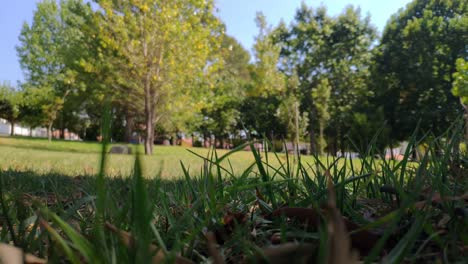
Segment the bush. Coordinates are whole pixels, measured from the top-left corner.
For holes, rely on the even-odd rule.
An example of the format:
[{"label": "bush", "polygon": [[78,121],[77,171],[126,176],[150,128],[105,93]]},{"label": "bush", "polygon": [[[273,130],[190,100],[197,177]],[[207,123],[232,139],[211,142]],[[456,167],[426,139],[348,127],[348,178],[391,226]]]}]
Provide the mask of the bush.
[{"label": "bush", "polygon": [[272,143],[272,151],[275,152],[283,152],[284,150],[284,142],[279,140],[274,140]]},{"label": "bush", "polygon": [[203,147],[203,142],[199,140],[194,140],[193,143],[193,147]]}]

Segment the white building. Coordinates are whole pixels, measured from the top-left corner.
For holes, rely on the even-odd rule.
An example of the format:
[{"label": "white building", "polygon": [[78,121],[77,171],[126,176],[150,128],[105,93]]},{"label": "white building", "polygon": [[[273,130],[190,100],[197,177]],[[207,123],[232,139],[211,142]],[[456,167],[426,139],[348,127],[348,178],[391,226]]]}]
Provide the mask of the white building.
[{"label": "white building", "polygon": [[[32,129],[21,126],[17,124],[15,124],[14,129],[14,135],[24,136],[43,137],[47,137],[47,129],[45,128],[36,128]],[[11,124],[6,120],[2,119],[0,119],[0,135],[10,135],[11,128]]]}]

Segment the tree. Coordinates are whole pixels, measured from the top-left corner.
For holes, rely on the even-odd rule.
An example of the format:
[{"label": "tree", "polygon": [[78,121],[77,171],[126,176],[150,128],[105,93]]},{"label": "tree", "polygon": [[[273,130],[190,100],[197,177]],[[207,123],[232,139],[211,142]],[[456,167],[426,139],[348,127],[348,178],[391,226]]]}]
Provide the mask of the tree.
[{"label": "tree", "polygon": [[64,104],[64,102],[62,98],[55,95],[55,91],[49,87],[34,87],[25,85],[23,89],[24,97],[24,102],[21,109],[23,117],[22,118],[26,123],[32,127],[43,126],[47,127],[47,134],[49,142],[52,140],[52,129],[54,122],[62,109]]},{"label": "tree", "polygon": [[296,155],[300,155],[299,145],[300,141],[303,137],[307,135],[308,129],[308,112],[300,112],[300,99],[299,82],[298,77],[295,71],[292,70],[287,73],[283,73],[287,76],[286,87],[286,91],[280,97],[281,102],[279,106],[276,114],[279,119],[286,126],[287,130],[287,135],[289,139],[293,142],[294,152]]},{"label": "tree", "polygon": [[413,133],[414,125],[419,122],[420,128],[424,131],[430,131],[436,134],[443,133],[461,112],[456,98],[451,94],[452,82],[452,76],[455,71],[455,62],[457,58],[466,56],[466,43],[468,43],[468,6],[465,0],[415,0],[391,17],[385,28],[376,58],[376,69],[374,73],[376,95],[380,98],[379,104],[383,105],[386,120],[391,128],[391,137],[398,140],[405,140]]},{"label": "tree", "polygon": [[258,35],[255,39],[254,50],[254,67],[252,71],[252,85],[249,94],[255,96],[262,96],[277,95],[282,92],[284,92],[285,86],[285,77],[279,70],[277,66],[279,62],[279,58],[281,47],[274,43],[272,36],[273,30],[271,26],[267,25],[266,18],[263,14],[258,12],[255,21],[259,31]]},{"label": "tree", "polygon": [[200,119],[198,122],[198,130],[203,133],[206,139],[212,132],[218,140],[219,139],[222,147],[227,135],[232,135],[237,127],[240,116],[239,108],[245,96],[245,90],[246,86],[250,80],[249,69],[250,54],[232,37],[225,35],[222,40],[219,58],[222,59],[223,65],[219,70],[213,73],[215,81],[213,89],[209,89],[204,97],[209,98],[201,110]]},{"label": "tree", "polygon": [[92,11],[89,5],[84,4],[82,0],[62,0],[59,5],[56,1],[46,0],[37,4],[37,9],[34,14],[32,25],[24,24],[19,39],[21,44],[17,48],[21,66],[26,74],[26,84],[29,95],[37,99],[30,101],[40,103],[40,107],[29,104],[29,108],[39,108],[45,113],[40,119],[45,118],[49,120],[40,122],[47,124],[50,138],[50,130],[59,115],[62,138],[65,127],[64,121],[66,116],[62,110],[65,109],[69,115],[76,111],[83,101],[79,94],[84,94],[86,86],[79,79],[77,69],[79,65],[78,61],[84,49],[82,44],[88,37],[82,33],[81,29],[92,16]]},{"label": "tree", "polygon": [[10,135],[13,136],[14,134],[14,127],[20,117],[21,112],[20,111],[20,107],[23,101],[23,95],[21,91],[17,90],[8,83],[4,82],[6,83],[0,84],[0,117],[3,118],[9,122],[11,126]]},{"label": "tree", "polygon": [[119,66],[118,72],[129,77],[133,81],[130,92],[144,98],[145,136],[145,154],[152,154],[155,124],[170,107],[169,101],[179,94],[184,95],[191,91],[182,89],[187,88],[187,84],[197,82],[207,71],[212,63],[208,63],[210,51],[216,44],[218,24],[218,20],[213,14],[213,1],[191,0],[181,0],[171,1],[165,0],[123,1],[95,0],[101,7],[101,34],[104,40],[103,44],[112,48],[118,55],[122,57],[125,63]]},{"label": "tree", "polygon": [[456,71],[453,75],[453,84],[452,93],[456,96],[460,98],[460,103],[465,111],[465,139],[468,143],[468,64],[465,59],[459,58],[456,62]]},{"label": "tree", "polygon": [[[282,47],[281,54],[284,59],[288,60],[287,66],[296,70],[299,76],[301,95],[301,108],[309,113],[309,133],[312,152],[317,152],[315,131],[320,129],[319,115],[317,107],[321,102],[314,101],[312,90],[317,90],[323,79],[327,79],[331,88],[331,94],[327,109],[330,115],[330,120],[327,125],[328,137],[334,139],[333,147],[336,151],[338,143],[344,152],[344,139],[350,124],[353,109],[368,96],[367,81],[369,74],[370,50],[375,39],[375,29],[370,23],[369,17],[361,17],[360,9],[356,9],[351,6],[345,9],[343,13],[334,18],[328,16],[326,8],[322,7],[315,9],[309,8],[305,3],[296,12],[295,20],[288,30],[283,24],[278,30],[276,40]],[[316,97],[320,96],[316,93]]]},{"label": "tree", "polygon": [[246,129],[250,132],[254,132],[259,136],[266,136],[272,139],[276,136],[286,136],[285,127],[279,125],[280,121],[276,113],[281,101],[281,95],[285,93],[286,85],[286,77],[278,68],[280,48],[273,40],[273,28],[267,24],[265,16],[261,13],[257,13],[256,22],[259,32],[258,36],[255,38],[254,51],[254,64],[249,69],[250,71],[251,81],[246,87],[246,97],[241,107],[241,120],[240,129]]},{"label": "tree", "polygon": [[323,154],[326,144],[324,134],[324,130],[329,119],[330,119],[329,106],[330,97],[331,89],[328,79],[324,79],[320,80],[319,84],[314,88],[312,90],[312,97],[315,103],[317,113],[317,117],[319,122],[319,131],[318,150],[318,154]]}]

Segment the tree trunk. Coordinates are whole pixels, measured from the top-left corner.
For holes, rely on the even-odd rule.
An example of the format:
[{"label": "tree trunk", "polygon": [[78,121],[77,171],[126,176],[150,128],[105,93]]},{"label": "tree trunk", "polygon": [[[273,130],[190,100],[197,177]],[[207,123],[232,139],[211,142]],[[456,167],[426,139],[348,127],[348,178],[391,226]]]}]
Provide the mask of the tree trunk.
[{"label": "tree trunk", "polygon": [[144,86],[145,94],[145,121],[146,125],[145,146],[145,155],[152,155],[153,151],[154,137],[154,112],[155,110],[153,100],[154,95],[151,90],[150,72],[148,71],[145,78],[145,88]]},{"label": "tree trunk", "polygon": [[464,139],[465,137],[465,142],[467,145],[468,147],[468,111],[465,115],[465,132]]},{"label": "tree trunk", "polygon": [[153,119],[153,109],[150,96],[148,95],[145,99],[145,113],[146,133],[144,141],[145,145],[145,154],[148,155],[152,155],[153,151],[154,128]]},{"label": "tree trunk", "polygon": [[153,133],[155,132],[152,132],[153,128],[153,124],[151,120],[150,119],[152,115],[147,112],[146,114],[150,116],[146,118],[146,133],[144,141],[145,141],[145,154],[150,155],[152,155],[153,151]]},{"label": "tree trunk", "polygon": [[47,128],[47,132],[48,140],[50,143],[52,140],[52,122],[50,123],[49,124]]},{"label": "tree trunk", "polygon": [[339,135],[338,130],[334,138],[334,145],[333,150],[334,156],[338,156],[338,137]]},{"label": "tree trunk", "polygon": [[315,111],[311,111],[310,113],[309,128],[310,146],[311,155],[312,154],[317,154],[316,141],[315,137],[314,124],[315,119],[314,112]]},{"label": "tree trunk", "polygon": [[393,148],[392,138],[391,140],[390,138],[390,145],[389,143],[390,151],[390,159],[393,160],[395,159]]},{"label": "tree trunk", "polygon": [[294,120],[295,124],[295,139],[294,141],[296,153],[295,153],[299,158],[300,153],[299,144],[299,103],[296,99],[295,106],[295,116]]},{"label": "tree trunk", "polygon": [[33,127],[30,127],[29,130],[29,137],[32,137],[33,131]]},{"label": "tree trunk", "polygon": [[125,141],[129,143],[132,141],[132,136],[134,124],[134,117],[128,114],[126,115],[126,119],[125,136]]},{"label": "tree trunk", "polygon": [[325,141],[324,136],[324,126],[323,122],[320,122],[319,125],[319,132],[318,153],[321,155],[325,154],[324,153],[324,145]]},{"label": "tree trunk", "polygon": [[463,109],[464,107],[465,115],[464,113],[465,125],[465,133],[464,138],[465,136],[465,142],[467,145],[468,147],[468,105],[466,105],[462,103]]},{"label": "tree trunk", "polygon": [[344,157],[345,155],[345,141],[343,131],[344,130],[340,128],[340,144],[341,156]]},{"label": "tree trunk", "polygon": [[224,142],[225,144],[224,137],[222,136],[219,137],[220,147],[221,149],[225,149],[225,147]]},{"label": "tree trunk", "polygon": [[10,121],[11,126],[10,131],[10,136],[14,136],[14,130],[15,122],[14,121]]},{"label": "tree trunk", "polygon": [[[62,111],[64,110],[60,111],[60,123],[59,121],[60,129],[60,139],[65,139],[65,132],[64,115],[64,111]],[[65,100],[65,97],[64,98]]]}]

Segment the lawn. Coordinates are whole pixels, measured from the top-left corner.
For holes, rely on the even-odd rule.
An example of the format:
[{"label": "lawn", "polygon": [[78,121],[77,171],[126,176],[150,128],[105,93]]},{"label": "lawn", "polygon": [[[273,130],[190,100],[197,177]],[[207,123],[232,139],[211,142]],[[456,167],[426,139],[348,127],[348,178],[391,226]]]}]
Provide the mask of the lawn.
[{"label": "lawn", "polygon": [[[0,137],[0,167],[4,170],[11,168],[17,171],[33,171],[41,174],[52,172],[68,176],[89,175],[95,174],[98,170],[101,148],[101,144],[93,143],[62,141],[55,141],[49,142],[44,139],[18,138]],[[204,148],[188,148],[176,146],[155,146],[153,156],[142,156],[145,178],[152,178],[158,175],[164,178],[176,178],[182,176],[181,162],[193,172],[198,173],[204,164],[203,159],[189,151],[194,152],[203,157],[208,155],[209,150]],[[126,176],[130,174],[134,161],[134,155],[110,154],[106,173],[111,176],[121,175]],[[242,172],[255,161],[251,151],[239,151],[231,156],[222,165],[230,169],[229,161],[235,174]],[[275,158],[269,159],[275,167],[279,165]],[[219,156],[225,155],[226,150],[216,150]],[[280,155],[280,159],[285,159],[284,155]],[[141,145],[138,150],[142,151]]]},{"label": "lawn", "polygon": [[[0,137],[0,169],[4,170],[11,169],[18,171],[32,171],[42,174],[51,172],[69,176],[90,175],[97,173],[100,159],[101,145],[97,143],[56,140],[49,142],[45,139],[21,137]],[[210,150],[205,148],[189,148],[177,146],[158,146],[154,146],[154,152],[152,156],[142,156],[143,174],[146,178],[152,178],[160,176],[166,179],[175,178],[180,178],[183,174],[181,163],[193,173],[198,175],[205,161],[199,156],[207,157]],[[129,176],[134,162],[134,155],[110,154],[107,169],[107,176]],[[255,159],[251,151],[238,151],[221,163],[223,167],[237,175],[241,173],[254,163]],[[286,163],[286,154],[280,153],[275,156],[272,152],[268,157],[268,162],[272,168],[279,168],[281,164]],[[302,156],[302,160],[305,165],[313,164],[315,159],[311,156]],[[219,157],[229,152],[228,150],[216,150]],[[360,162],[355,160],[353,164],[359,168]],[[327,158],[323,157],[321,161],[326,163]],[[143,147],[139,146],[139,151],[143,153]],[[263,160],[267,161],[262,152]],[[343,165],[343,160],[338,163]],[[289,157],[292,161],[293,157]]]},{"label": "lawn", "polygon": [[[156,146],[154,156],[142,156],[143,173],[132,155],[108,155],[107,173],[115,177],[97,174],[100,144],[58,141],[50,143],[43,140],[20,138],[0,138],[0,158],[3,164],[0,173],[0,241],[24,250],[51,263],[143,263],[152,257],[152,263],[351,263],[352,259],[370,263],[380,262],[387,263],[466,263],[468,238],[467,189],[468,162],[465,156],[454,156],[449,149],[445,149],[442,156],[432,155],[436,142],[429,145],[429,151],[420,162],[408,163],[407,156],[401,161],[389,162],[372,158],[351,162],[331,157],[302,170],[295,170],[280,162],[286,158],[282,154],[269,170],[257,152],[238,151],[229,157],[235,172],[225,172],[223,177],[217,177],[218,166],[203,166],[203,160],[183,148]],[[179,161],[193,168],[191,172],[183,173]],[[189,149],[201,155],[207,155],[207,149]],[[313,162],[312,157],[303,157],[302,161]],[[255,161],[253,169],[247,168]],[[161,177],[155,177],[161,169]]]}]

